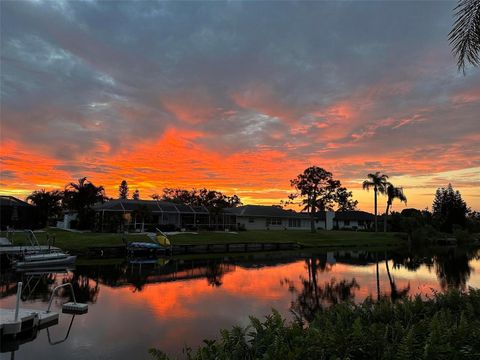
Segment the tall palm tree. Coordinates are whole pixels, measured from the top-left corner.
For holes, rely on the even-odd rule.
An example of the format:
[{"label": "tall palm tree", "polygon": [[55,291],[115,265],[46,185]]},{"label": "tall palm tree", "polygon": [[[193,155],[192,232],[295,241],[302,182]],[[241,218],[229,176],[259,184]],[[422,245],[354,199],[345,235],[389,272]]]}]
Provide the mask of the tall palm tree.
[{"label": "tall palm tree", "polygon": [[60,214],[61,210],[61,201],[63,197],[63,193],[59,190],[47,191],[44,189],[40,189],[32,192],[26,199],[37,207],[40,219],[42,226],[47,225],[49,220],[51,216]]},{"label": "tall palm tree", "polygon": [[78,179],[78,183],[72,182],[65,188],[64,195],[64,204],[67,208],[78,212],[79,224],[80,228],[86,228],[92,225],[90,222],[92,221],[92,213],[91,206],[99,202],[103,202],[105,198],[105,194],[103,186],[96,186],[85,177]]},{"label": "tall palm tree", "polygon": [[368,179],[364,181],[362,185],[363,189],[368,191],[372,187],[374,190],[374,202],[375,224],[375,232],[379,231],[378,230],[377,213],[377,199],[378,193],[385,195],[388,184],[388,176],[379,172],[373,174],[371,173],[367,175]]},{"label": "tall palm tree", "polygon": [[386,192],[387,198],[387,205],[385,213],[384,228],[384,232],[387,232],[387,221],[390,208],[394,200],[394,199],[398,199],[402,202],[407,203],[407,199],[403,192],[403,188],[399,187],[395,187],[393,184],[389,183],[387,186]]},{"label": "tall palm tree", "polygon": [[459,70],[465,71],[465,66],[467,62],[475,66],[480,66],[480,0],[459,0],[457,5],[454,10],[456,19],[452,29],[449,34],[449,39],[450,43],[453,48],[453,52],[457,57],[457,65]]}]

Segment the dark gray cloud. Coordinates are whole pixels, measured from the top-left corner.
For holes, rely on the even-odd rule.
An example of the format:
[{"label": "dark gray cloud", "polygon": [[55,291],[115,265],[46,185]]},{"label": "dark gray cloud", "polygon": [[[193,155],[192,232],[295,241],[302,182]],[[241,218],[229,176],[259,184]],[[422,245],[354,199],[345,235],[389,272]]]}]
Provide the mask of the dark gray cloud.
[{"label": "dark gray cloud", "polygon": [[[371,154],[380,149],[385,154],[408,150],[420,152],[432,145],[448,149],[469,134],[478,133],[479,85],[479,70],[469,70],[467,78],[457,73],[446,36],[452,24],[453,2],[188,2],[3,1],[1,5],[1,50],[2,134],[39,148],[63,160],[75,159],[75,154],[98,151],[99,144],[107,144],[110,152],[137,142],[158,138],[170,126],[200,131],[205,135],[195,140],[207,147],[225,152],[266,148],[288,150],[290,155],[298,157],[316,153],[340,158],[355,154]],[[351,112],[346,115],[337,110],[346,104]],[[478,146],[466,151],[478,155]]]}]

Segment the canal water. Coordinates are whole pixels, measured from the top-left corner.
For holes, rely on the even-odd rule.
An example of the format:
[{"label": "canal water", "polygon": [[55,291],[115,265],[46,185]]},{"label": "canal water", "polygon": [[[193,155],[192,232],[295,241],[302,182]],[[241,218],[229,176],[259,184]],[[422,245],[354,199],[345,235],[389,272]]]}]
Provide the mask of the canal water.
[{"label": "canal water", "polygon": [[[436,250],[372,252],[362,251],[340,251],[317,253],[296,253],[260,254],[212,259],[179,259],[142,261],[122,259],[79,259],[75,268],[65,271],[32,274],[3,271],[1,275],[0,294],[2,307],[14,307],[17,281],[24,282],[23,307],[45,309],[53,286],[66,282],[73,282],[77,301],[89,303],[89,313],[74,318],[70,331],[71,315],[62,314],[58,325],[40,331],[30,339],[8,345],[2,344],[1,359],[150,359],[148,349],[153,347],[161,349],[174,356],[181,356],[184,346],[195,348],[205,339],[214,339],[222,328],[229,328],[233,325],[247,325],[250,314],[261,318],[275,309],[291,320],[293,311],[309,320],[317,308],[345,301],[359,302],[367,298],[387,297],[395,301],[404,296],[430,296],[434,292],[454,288],[466,290],[470,287],[480,288],[480,253],[478,249],[441,248]],[[54,308],[59,311],[61,304],[70,299],[68,291],[62,291],[54,301]]]}]

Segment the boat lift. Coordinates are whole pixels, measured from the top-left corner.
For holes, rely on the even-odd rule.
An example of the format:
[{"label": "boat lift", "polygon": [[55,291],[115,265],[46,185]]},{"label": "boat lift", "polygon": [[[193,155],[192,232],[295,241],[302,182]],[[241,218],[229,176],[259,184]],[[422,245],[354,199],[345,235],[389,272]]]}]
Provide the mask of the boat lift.
[{"label": "boat lift", "polygon": [[65,287],[69,287],[71,289],[73,301],[62,304],[62,313],[76,315],[84,314],[88,312],[88,305],[84,303],[77,303],[72,284],[66,283],[55,287],[52,291],[47,309],[44,311],[33,309],[20,308],[23,284],[22,282],[18,282],[17,287],[16,303],[14,309],[0,309],[0,333],[2,341],[6,337],[15,337],[20,334],[30,331],[34,331],[49,327],[58,324],[59,313],[51,311],[52,303],[58,289]]}]

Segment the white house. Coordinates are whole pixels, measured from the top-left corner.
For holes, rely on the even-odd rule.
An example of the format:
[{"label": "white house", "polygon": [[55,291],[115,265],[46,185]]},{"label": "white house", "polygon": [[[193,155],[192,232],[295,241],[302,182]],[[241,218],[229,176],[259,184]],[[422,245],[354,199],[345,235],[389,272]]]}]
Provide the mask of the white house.
[{"label": "white house", "polygon": [[354,230],[358,229],[365,230],[369,229],[374,222],[374,215],[370,213],[362,211],[346,211],[344,212],[336,212],[333,220],[335,228],[340,230],[343,229],[350,229]]},{"label": "white house", "polygon": [[[279,207],[273,206],[250,205],[246,205],[234,208],[227,209],[228,213],[236,216],[236,224],[238,228],[242,227],[248,230],[309,230],[311,226],[310,214],[298,212],[290,210],[285,210]],[[315,224],[316,228],[329,230],[333,229],[334,212],[329,211],[327,212],[320,212],[316,215]]]}]

